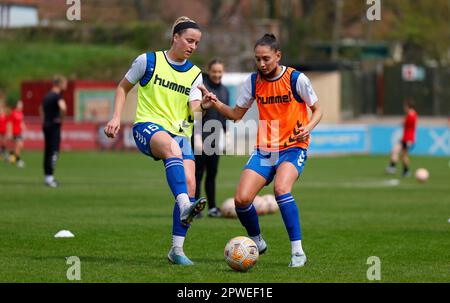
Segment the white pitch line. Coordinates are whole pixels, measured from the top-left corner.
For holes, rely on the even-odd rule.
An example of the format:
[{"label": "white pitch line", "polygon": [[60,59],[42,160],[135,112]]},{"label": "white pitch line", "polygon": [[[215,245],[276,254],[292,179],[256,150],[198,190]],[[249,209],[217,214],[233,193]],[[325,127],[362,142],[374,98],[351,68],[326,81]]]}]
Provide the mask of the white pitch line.
[{"label": "white pitch line", "polygon": [[301,182],[301,185],[307,187],[315,187],[319,188],[328,187],[333,187],[356,188],[373,188],[394,187],[400,185],[400,179],[390,179],[388,180],[370,180],[366,181],[348,182]]}]

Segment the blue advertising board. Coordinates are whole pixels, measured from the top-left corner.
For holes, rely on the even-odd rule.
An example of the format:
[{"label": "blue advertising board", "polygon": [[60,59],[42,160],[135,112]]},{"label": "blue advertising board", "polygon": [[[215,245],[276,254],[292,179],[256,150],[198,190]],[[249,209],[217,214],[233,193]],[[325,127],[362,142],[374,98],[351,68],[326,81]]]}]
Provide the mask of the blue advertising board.
[{"label": "blue advertising board", "polygon": [[[450,156],[450,131],[448,127],[441,127],[421,126],[417,128],[416,135],[416,142],[411,151],[411,154],[419,155]],[[386,154],[390,152],[395,144],[401,140],[402,136],[402,127],[388,126],[370,126],[369,131],[370,143],[369,154]]]},{"label": "blue advertising board", "polygon": [[[378,125],[320,125],[312,132],[309,150],[310,154],[353,154],[357,153],[374,154],[389,154],[396,143],[400,142],[403,130],[401,126],[387,125],[380,126]],[[410,153],[416,155],[450,156],[450,129],[446,127],[418,126],[416,133],[416,142]]]},{"label": "blue advertising board", "polygon": [[323,126],[319,126],[312,131],[311,138],[311,143],[309,149],[309,153],[314,154],[324,154],[347,153],[367,153],[368,148],[367,131],[367,126],[361,125],[346,126],[340,125],[325,125]]}]

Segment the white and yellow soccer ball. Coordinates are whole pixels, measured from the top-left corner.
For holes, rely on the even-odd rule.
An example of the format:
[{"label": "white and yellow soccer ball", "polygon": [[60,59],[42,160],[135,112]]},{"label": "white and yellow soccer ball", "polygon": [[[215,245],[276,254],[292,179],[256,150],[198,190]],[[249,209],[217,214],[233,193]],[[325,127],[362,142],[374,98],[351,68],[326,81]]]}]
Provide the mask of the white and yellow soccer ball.
[{"label": "white and yellow soccer ball", "polygon": [[16,156],[14,154],[10,154],[7,159],[8,162],[12,164],[16,164],[17,160]]},{"label": "white and yellow soccer ball", "polygon": [[234,198],[226,198],[228,199],[224,200],[220,208],[221,212],[223,216],[229,218],[233,218],[237,217],[237,214],[235,210]]},{"label": "white and yellow soccer ball", "polygon": [[265,194],[267,195],[263,195],[262,197],[266,203],[266,206],[268,210],[267,213],[270,214],[277,212],[279,209],[275,196],[270,194]]},{"label": "white and yellow soccer ball", "polygon": [[227,263],[233,270],[245,272],[252,268],[256,263],[258,259],[259,255],[258,247],[254,241],[247,237],[243,236],[239,236],[231,239],[226,245],[224,251],[224,256]]},{"label": "white and yellow soccer ball", "polygon": [[421,183],[425,183],[427,181],[429,177],[429,173],[427,169],[423,168],[418,168],[415,172],[415,177],[417,181]]},{"label": "white and yellow soccer ball", "polygon": [[267,205],[265,200],[260,196],[256,196],[253,201],[253,204],[255,208],[258,215],[263,215],[268,213],[268,205]]}]

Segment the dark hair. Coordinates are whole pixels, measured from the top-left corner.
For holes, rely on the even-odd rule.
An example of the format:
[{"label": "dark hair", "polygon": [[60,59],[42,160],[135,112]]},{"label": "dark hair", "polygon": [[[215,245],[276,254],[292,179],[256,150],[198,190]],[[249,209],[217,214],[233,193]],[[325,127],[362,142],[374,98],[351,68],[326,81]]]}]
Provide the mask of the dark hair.
[{"label": "dark hair", "polygon": [[415,101],[412,99],[406,99],[404,102],[404,103],[408,108],[415,109]]},{"label": "dark hair", "polygon": [[5,103],[6,107],[11,109],[16,107],[17,104],[19,99],[19,94],[15,92],[14,92],[10,94],[6,97],[6,101]]},{"label": "dark hair", "polygon": [[224,65],[223,59],[222,61],[220,58],[215,58],[213,59],[209,62],[207,66],[208,68],[209,71],[213,65],[218,64]]},{"label": "dark hair", "polygon": [[274,34],[270,33],[267,33],[255,42],[254,50],[257,46],[261,46],[265,45],[270,47],[271,49],[275,51],[279,51],[280,50],[280,46]]}]

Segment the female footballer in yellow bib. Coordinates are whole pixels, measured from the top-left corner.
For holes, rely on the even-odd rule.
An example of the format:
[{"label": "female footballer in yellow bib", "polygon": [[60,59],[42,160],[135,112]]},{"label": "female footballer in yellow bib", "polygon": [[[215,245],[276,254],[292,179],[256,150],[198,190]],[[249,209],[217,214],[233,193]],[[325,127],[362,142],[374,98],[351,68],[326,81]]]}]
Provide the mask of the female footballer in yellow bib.
[{"label": "female footballer in yellow bib", "polygon": [[[113,117],[108,123],[104,130],[107,137],[116,137],[120,128],[120,116],[128,93],[134,85],[138,84],[138,98],[135,122],[133,128],[133,135],[137,146],[142,153],[157,160],[163,159],[167,181],[176,201],[173,212],[172,246],[168,254],[169,261],[175,264],[186,265],[194,264],[183,252],[183,246],[187,231],[194,217],[204,209],[206,201],[203,197],[195,201],[195,166],[194,157],[190,143],[190,138],[192,134],[194,113],[202,111],[201,104],[202,94],[198,87],[202,82],[201,70],[187,59],[191,56],[196,49],[201,38],[201,32],[196,22],[186,17],[180,17],[175,22],[172,29],[172,43],[170,49],[165,51],[148,52],[137,57],[128,72],[119,84],[116,91],[115,104]],[[203,98],[208,98],[207,94]]]},{"label": "female footballer in yellow bib", "polygon": [[[205,109],[212,106],[229,119],[240,120],[256,100],[259,112],[259,122],[256,148],[244,169],[234,198],[237,215],[248,234],[257,244],[260,254],[266,252],[268,246],[261,235],[257,213],[252,203],[259,191],[274,180],[274,192],[291,244],[291,258],[290,267],[302,267],[306,262],[306,257],[301,244],[302,237],[301,233],[299,213],[296,202],[291,194],[292,186],[301,174],[307,159],[307,151],[311,131],[320,122],[322,115],[322,111],[315,93],[308,78],[303,74],[289,67],[280,65],[281,53],[279,45],[274,35],[266,34],[257,41],[254,48],[255,58],[258,72],[250,75],[243,86],[234,108],[229,107],[221,102],[214,96],[205,99],[202,105]],[[210,94],[202,85],[200,88],[205,95]],[[312,114],[309,118],[307,107],[311,108]]]}]

